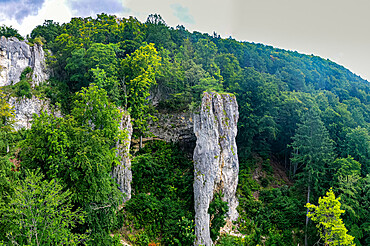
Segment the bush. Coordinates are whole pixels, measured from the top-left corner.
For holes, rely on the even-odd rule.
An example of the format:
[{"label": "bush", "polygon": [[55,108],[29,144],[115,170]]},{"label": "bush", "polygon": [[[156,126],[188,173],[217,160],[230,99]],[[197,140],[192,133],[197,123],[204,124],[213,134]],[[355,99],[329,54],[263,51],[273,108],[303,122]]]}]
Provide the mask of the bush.
[{"label": "bush", "polygon": [[31,86],[29,82],[24,80],[22,81],[21,81],[15,85],[15,92],[17,97],[22,97],[24,96],[30,99],[31,98],[32,98]]},{"label": "bush", "polygon": [[210,203],[209,207],[208,212],[211,216],[211,223],[210,232],[211,238],[214,242],[220,234],[219,232],[221,227],[225,226],[226,222],[225,220],[227,211],[228,211],[228,203],[223,201],[222,200],[223,195],[221,192],[219,193],[214,194],[214,198],[212,202]]},{"label": "bush", "polygon": [[191,245],[195,239],[194,230],[194,216],[193,193],[192,185],[193,181],[193,168],[192,163],[176,145],[163,142],[164,141],[154,141],[146,144],[144,148],[140,149],[136,156],[132,161],[133,181],[132,186],[135,193],[125,206],[127,220],[134,224],[134,230],[143,229],[149,240],[156,240],[160,238],[161,242],[167,245]]},{"label": "bush", "polygon": [[32,72],[32,71],[31,67],[26,67],[22,72],[20,76],[20,81],[24,80],[28,77],[26,76]]}]

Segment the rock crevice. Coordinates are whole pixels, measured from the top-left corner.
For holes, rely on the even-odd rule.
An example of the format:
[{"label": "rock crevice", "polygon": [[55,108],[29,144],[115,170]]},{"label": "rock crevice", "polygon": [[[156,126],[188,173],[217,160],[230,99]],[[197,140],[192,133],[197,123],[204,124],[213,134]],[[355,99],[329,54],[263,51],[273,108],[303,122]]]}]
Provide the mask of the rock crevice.
[{"label": "rock crevice", "polygon": [[213,199],[214,194],[221,191],[224,195],[223,200],[228,202],[229,209],[227,215],[227,219],[233,221],[237,219],[238,215],[236,208],[238,205],[238,201],[236,197],[236,190],[238,182],[239,163],[238,161],[236,141],[237,129],[237,123],[239,115],[238,111],[238,107],[235,96],[228,94],[221,94],[213,92],[203,94],[200,113],[194,117],[194,130],[197,140],[193,156],[194,164],[194,174],[195,178],[194,183],[195,215],[195,230],[196,238],[195,245],[203,245],[208,246],[213,244],[210,235],[210,216],[208,213],[209,204]]}]

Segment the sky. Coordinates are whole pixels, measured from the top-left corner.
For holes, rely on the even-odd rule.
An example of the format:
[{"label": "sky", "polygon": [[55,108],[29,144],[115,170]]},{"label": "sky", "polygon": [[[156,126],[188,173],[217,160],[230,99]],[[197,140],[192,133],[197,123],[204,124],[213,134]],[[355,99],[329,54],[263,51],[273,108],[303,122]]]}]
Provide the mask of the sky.
[{"label": "sky", "polygon": [[94,16],[98,13],[114,14],[119,17],[126,17],[133,16],[144,22],[149,14],[159,13],[169,26],[175,27],[180,24],[190,31],[197,31],[211,34],[215,32],[225,38],[231,37],[237,40],[271,45],[275,47],[323,57],[344,66],[363,78],[370,81],[370,13],[370,0],[246,0],[0,0],[0,25],[4,24],[16,28],[23,35],[29,34],[36,25],[41,25],[46,19],[56,21],[60,23],[69,22],[72,17],[79,17]]}]

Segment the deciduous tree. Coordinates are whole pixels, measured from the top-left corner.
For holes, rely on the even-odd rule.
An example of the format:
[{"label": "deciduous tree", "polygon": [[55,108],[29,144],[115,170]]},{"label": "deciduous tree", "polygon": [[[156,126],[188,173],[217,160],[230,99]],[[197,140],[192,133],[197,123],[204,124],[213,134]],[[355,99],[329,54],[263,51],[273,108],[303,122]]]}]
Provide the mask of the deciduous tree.
[{"label": "deciduous tree", "polygon": [[79,209],[72,211],[71,192],[67,191],[62,191],[63,187],[57,182],[54,179],[50,181],[43,180],[43,174],[37,171],[27,171],[25,179],[16,187],[14,196],[12,196],[8,207],[1,209],[6,209],[5,216],[1,218],[12,222],[7,232],[7,237],[12,245],[78,245],[81,241],[86,239],[87,235],[75,233],[71,230],[84,221],[85,214]]},{"label": "deciduous tree", "polygon": [[146,132],[147,122],[148,118],[150,117],[149,110],[148,98],[150,94],[149,91],[152,86],[156,84],[155,75],[160,64],[160,58],[157,51],[154,46],[154,44],[150,44],[141,47],[133,53],[125,58],[121,63],[123,75],[125,79],[127,102],[126,106],[130,112],[131,116],[134,120],[134,129],[141,135]]}]

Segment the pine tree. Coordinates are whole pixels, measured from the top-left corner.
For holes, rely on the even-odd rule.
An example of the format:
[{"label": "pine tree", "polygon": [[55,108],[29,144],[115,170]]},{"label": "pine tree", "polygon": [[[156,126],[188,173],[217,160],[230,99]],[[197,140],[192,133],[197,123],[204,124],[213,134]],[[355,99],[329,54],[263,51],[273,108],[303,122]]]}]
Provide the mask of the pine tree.
[{"label": "pine tree", "polygon": [[317,223],[316,227],[319,229],[320,235],[320,239],[323,239],[325,245],[343,245],[341,246],[350,245],[356,245],[353,243],[354,237],[347,234],[347,230],[340,216],[346,211],[340,209],[341,203],[339,202],[340,198],[335,198],[335,194],[333,192],[331,187],[330,190],[325,194],[327,195],[319,199],[319,205],[317,206],[309,203],[305,204],[309,211],[307,216]]},{"label": "pine tree", "polygon": [[[334,153],[332,141],[330,140],[329,135],[317,111],[313,107],[303,115],[302,125],[300,123],[293,138],[293,142],[291,146],[293,149],[293,155],[291,160],[292,171],[294,175],[299,169],[303,169],[303,180],[307,187],[307,203],[310,203],[311,191],[312,188],[314,192],[319,193],[323,185],[325,174],[329,165],[334,160]],[[307,245],[307,228],[309,221],[307,216],[306,218],[306,222],[305,245]]]},{"label": "pine tree", "polygon": [[294,176],[298,171],[302,170],[311,176],[309,182],[319,180],[324,173],[322,172],[325,164],[330,164],[333,160],[334,154],[332,141],[330,140],[328,132],[320,118],[318,111],[311,109],[303,115],[302,124],[299,124],[295,134],[293,137],[293,142],[291,146],[293,150],[291,161],[291,170]]}]

